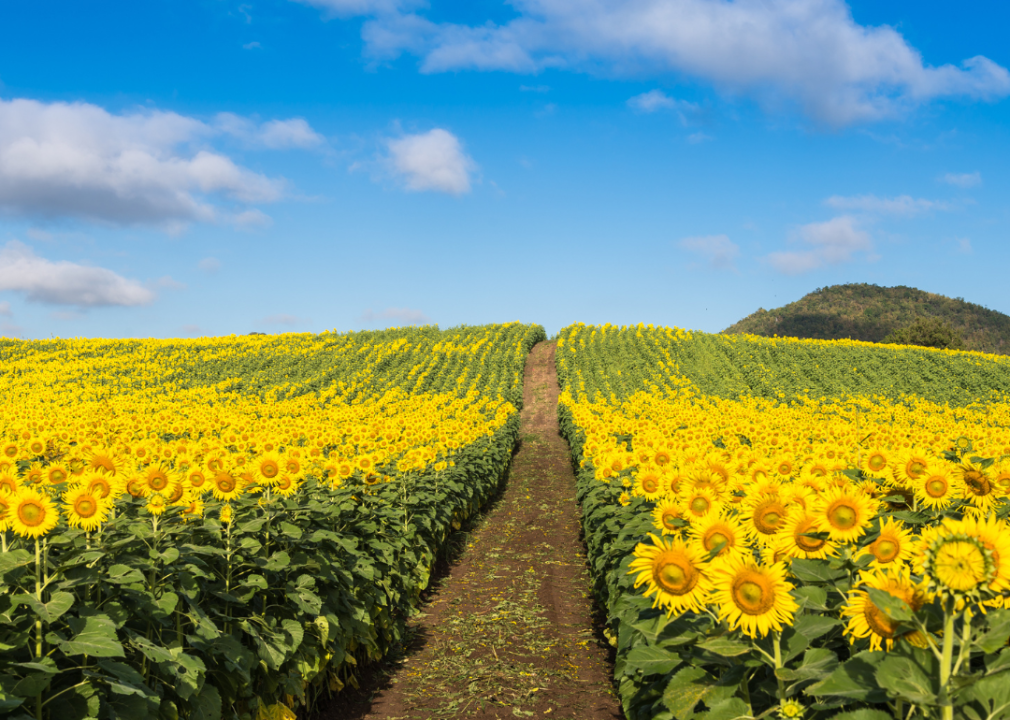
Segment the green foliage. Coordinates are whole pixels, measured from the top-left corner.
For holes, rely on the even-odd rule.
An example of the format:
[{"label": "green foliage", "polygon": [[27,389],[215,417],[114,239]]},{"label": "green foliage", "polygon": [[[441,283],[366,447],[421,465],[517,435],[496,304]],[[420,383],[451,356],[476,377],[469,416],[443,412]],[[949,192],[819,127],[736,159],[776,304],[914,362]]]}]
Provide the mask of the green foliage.
[{"label": "green foliage", "polygon": [[908,326],[891,331],[881,342],[889,344],[911,345],[934,348],[961,350],[965,349],[965,343],[961,333],[940,319],[935,317],[918,319]]},{"label": "green foliage", "polygon": [[921,318],[935,318],[963,335],[966,349],[992,353],[1007,353],[1010,349],[1010,316],[958,298],[954,299],[904,286],[887,287],[865,284],[847,284],[818,289],[797,301],[773,310],[761,309],[724,330],[726,334],[746,333],[771,337],[775,335],[792,337],[822,339],[841,339],[846,338],[881,343],[889,333],[907,326]]}]

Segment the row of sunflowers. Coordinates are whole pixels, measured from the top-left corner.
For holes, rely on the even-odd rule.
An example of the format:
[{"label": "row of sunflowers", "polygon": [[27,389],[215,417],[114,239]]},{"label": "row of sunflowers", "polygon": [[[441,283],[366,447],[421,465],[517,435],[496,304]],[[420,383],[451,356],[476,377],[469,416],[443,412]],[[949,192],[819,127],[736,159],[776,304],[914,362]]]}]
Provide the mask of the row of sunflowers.
[{"label": "row of sunflowers", "polygon": [[[616,679],[628,720],[783,718],[874,720],[926,718],[985,720],[1010,717],[1010,503],[1010,403],[999,398],[1000,381],[987,382],[1007,361],[993,356],[841,342],[714,336],[666,328],[574,325],[559,334],[557,361],[562,390],[558,411],[578,469],[578,488],[597,597],[609,614],[608,636],[617,649]],[[920,387],[916,375],[944,377],[944,383]],[[842,392],[847,371],[857,392]],[[719,368],[726,361],[747,367]]]},{"label": "row of sunflowers", "polygon": [[104,340],[0,341],[0,715],[39,720],[138,718],[286,718],[355,682],[359,665],[379,658],[400,639],[446,537],[494,494],[505,476],[516,436],[524,357],[545,332],[540,326],[512,324],[439,330],[431,327],[364,333],[232,337],[191,340]]}]

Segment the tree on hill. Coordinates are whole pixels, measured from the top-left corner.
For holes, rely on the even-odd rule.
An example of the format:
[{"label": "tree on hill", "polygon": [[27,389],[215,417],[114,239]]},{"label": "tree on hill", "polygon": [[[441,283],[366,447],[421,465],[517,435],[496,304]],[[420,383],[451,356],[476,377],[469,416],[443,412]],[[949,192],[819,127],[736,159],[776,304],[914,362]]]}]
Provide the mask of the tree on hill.
[{"label": "tree on hill", "polygon": [[894,330],[883,339],[883,343],[921,346],[935,348],[961,350],[965,349],[965,343],[962,334],[940,319],[935,317],[929,317],[919,319],[904,327]]}]

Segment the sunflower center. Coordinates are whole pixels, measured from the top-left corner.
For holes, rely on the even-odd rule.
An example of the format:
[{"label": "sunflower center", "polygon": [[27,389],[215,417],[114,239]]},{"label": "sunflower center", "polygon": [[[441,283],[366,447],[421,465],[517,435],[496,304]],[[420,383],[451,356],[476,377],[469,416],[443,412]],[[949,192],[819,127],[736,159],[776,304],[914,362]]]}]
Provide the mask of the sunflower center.
[{"label": "sunflower center", "polygon": [[662,519],[663,524],[666,529],[672,530],[676,529],[675,521],[679,519],[675,513],[671,512],[667,512],[663,514]]},{"label": "sunflower center", "polygon": [[39,503],[33,500],[28,500],[21,504],[18,509],[18,519],[25,525],[31,527],[35,527],[41,524],[45,519],[46,512],[44,507]]},{"label": "sunflower center", "polygon": [[965,473],[964,478],[965,484],[972,493],[977,496],[984,496],[989,495],[992,491],[992,486],[988,479],[980,472],[973,470]]},{"label": "sunflower center", "polygon": [[942,476],[933,476],[925,483],[924,488],[927,494],[933,498],[941,498],[946,494],[948,487],[947,481]]},{"label": "sunflower center", "polygon": [[82,496],[75,501],[74,506],[74,512],[82,518],[91,518],[98,512],[98,503],[93,497],[87,496]]},{"label": "sunflower center", "polygon": [[698,496],[691,501],[690,506],[693,513],[700,515],[706,513],[709,509],[711,504],[708,499]]},{"label": "sunflower center", "polygon": [[233,491],[236,486],[236,481],[231,476],[223,476],[216,478],[215,482],[219,490],[226,493]]},{"label": "sunflower center", "polygon": [[657,492],[659,488],[659,484],[656,478],[649,476],[642,479],[642,486],[643,490],[647,493],[652,494]]},{"label": "sunflower center", "polygon": [[271,462],[265,462],[261,467],[261,472],[263,476],[269,479],[276,477],[279,472],[279,468],[275,463]]},{"label": "sunflower center", "polygon": [[868,460],[868,466],[873,472],[878,472],[886,466],[886,458],[880,454],[872,454]]},{"label": "sunflower center", "polygon": [[753,524],[758,531],[764,534],[773,534],[778,530],[783,518],[786,513],[785,508],[777,501],[772,500],[760,504],[755,510],[753,516]]},{"label": "sunflower center", "polygon": [[661,556],[656,563],[654,573],[654,579],[657,585],[667,592],[674,595],[683,595],[689,593],[697,584],[700,579],[700,573],[691,564],[687,558],[676,555],[672,557],[668,553],[665,557]]},{"label": "sunflower center", "polygon": [[864,617],[868,625],[875,634],[881,637],[889,639],[893,638],[898,624],[890,618],[881,610],[871,602],[868,599],[865,604],[864,613]]},{"label": "sunflower center", "polygon": [[49,477],[51,484],[59,484],[65,481],[68,475],[61,469],[57,468],[50,471]]},{"label": "sunflower center", "polygon": [[898,556],[900,549],[900,544],[891,539],[880,538],[870,546],[870,550],[878,562],[885,563],[892,562]]},{"label": "sunflower center", "polygon": [[960,541],[947,542],[937,550],[934,570],[936,578],[944,585],[956,591],[968,591],[974,588],[984,580],[986,563],[982,551],[972,543]]},{"label": "sunflower center", "polygon": [[768,578],[753,572],[750,572],[737,580],[733,588],[732,596],[735,603],[742,612],[751,615],[761,615],[769,611],[774,605],[774,591]]},{"label": "sunflower center", "polygon": [[858,519],[858,513],[856,509],[842,500],[832,504],[827,513],[827,519],[832,526],[838,529],[847,530],[856,526]]},{"label": "sunflower center", "polygon": [[814,538],[807,535],[813,529],[813,522],[809,521],[797,527],[794,536],[794,540],[797,546],[806,552],[815,552],[823,548],[827,541],[823,539]]},{"label": "sunflower center", "polygon": [[730,544],[730,538],[722,529],[710,530],[706,535],[703,544],[706,550],[710,552],[718,551],[718,554],[722,554],[723,550]]},{"label": "sunflower center", "polygon": [[149,482],[148,483],[151,488],[157,491],[163,490],[168,484],[168,479],[165,475],[157,474],[149,478]]}]

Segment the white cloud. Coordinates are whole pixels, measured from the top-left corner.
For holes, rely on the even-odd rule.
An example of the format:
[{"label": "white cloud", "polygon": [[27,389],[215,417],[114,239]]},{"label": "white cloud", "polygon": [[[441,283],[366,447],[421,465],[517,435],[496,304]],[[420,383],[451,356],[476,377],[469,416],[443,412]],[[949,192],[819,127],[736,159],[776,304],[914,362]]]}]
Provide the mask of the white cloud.
[{"label": "white cloud", "polygon": [[959,253],[966,254],[972,254],[973,250],[971,242],[969,238],[956,238],[957,249]]},{"label": "white cloud", "polygon": [[46,242],[51,241],[54,236],[50,233],[38,228],[32,227],[27,230],[26,234],[28,237],[34,240]]},{"label": "white cloud", "polygon": [[197,265],[198,269],[207,273],[216,273],[221,267],[221,262],[216,258],[212,257],[208,257],[200,260]]},{"label": "white cloud", "polygon": [[520,85],[520,91],[524,92],[545,93],[550,92],[550,87],[546,85],[538,85],[534,86]]},{"label": "white cloud", "polygon": [[390,14],[424,5],[423,0],[293,0],[298,3],[316,7],[323,10],[329,15],[343,17],[366,15],[379,15]]},{"label": "white cloud", "polygon": [[980,185],[982,181],[980,173],[977,171],[970,173],[947,173],[939,178],[941,182],[963,188],[967,188]]},{"label": "white cloud", "polygon": [[854,219],[848,216],[840,216],[824,222],[812,223],[800,227],[793,238],[808,245],[813,249],[801,251],[786,251],[771,253],[767,259],[775,269],[786,274],[800,274],[828,265],[833,265],[850,261],[855,252],[872,251],[872,242],[868,233],[858,228]]},{"label": "white cloud", "polygon": [[399,308],[391,307],[376,313],[372,309],[367,310],[361,315],[360,320],[367,323],[375,323],[385,321],[394,321],[406,325],[417,325],[430,324],[431,320],[422,312],[418,310],[407,308]]},{"label": "white cloud", "polygon": [[714,139],[713,136],[707,134],[702,132],[691,133],[687,138],[687,142],[690,144],[699,144]]},{"label": "white cloud", "polygon": [[311,4],[345,15],[373,15],[361,28],[369,56],[386,61],[406,52],[421,57],[422,72],[441,72],[468,69],[534,73],[553,68],[609,74],[684,76],[700,79],[732,94],[747,94],[773,107],[783,100],[794,102],[817,121],[837,126],[898,116],[917,105],[936,98],[955,97],[989,100],[1010,95],[1010,72],[983,56],[970,57],[958,65],[927,66],[921,55],[893,27],[857,25],[845,0],[585,0],[516,0],[511,4],[520,16],[502,25],[484,23],[474,26],[432,22],[393,0],[311,0]]},{"label": "white cloud", "polygon": [[219,113],[215,118],[215,127],[222,132],[234,136],[250,146],[276,150],[295,148],[308,149],[325,143],[324,138],[313,130],[306,120],[297,117],[285,120],[272,120],[258,125],[251,120],[231,113]]},{"label": "white cloud", "polygon": [[640,112],[651,113],[664,109],[675,109],[677,106],[677,101],[669,96],[661,90],[655,89],[630,98],[627,103],[630,107]]},{"label": "white cloud", "polygon": [[892,198],[883,198],[870,194],[857,196],[831,196],[824,201],[827,206],[842,210],[855,210],[875,214],[910,216],[934,210],[946,211],[951,209],[950,204],[940,201],[930,200],[903,195]]},{"label": "white cloud", "polygon": [[29,301],[47,304],[87,307],[108,306],[132,306],[148,304],[154,299],[154,293],[135,281],[124,278],[110,270],[63,261],[53,262],[35,255],[31,248],[14,239],[0,250],[0,291],[23,292]]},{"label": "white cloud", "polygon": [[236,215],[233,220],[234,224],[239,228],[248,229],[260,227],[270,227],[273,223],[272,218],[257,209],[250,209]]},{"label": "white cloud", "polygon": [[71,216],[120,224],[149,223],[167,225],[197,221],[214,221],[217,209],[207,200],[209,195],[223,195],[246,203],[271,202],[281,198],[281,182],[236,165],[230,158],[204,148],[188,154],[180,151],[180,145],[202,141],[219,131],[197,120],[169,112],[140,112],[118,116],[90,103],[45,103],[24,99],[0,100],[0,209],[22,216]]},{"label": "white cloud", "polygon": [[182,290],[187,288],[186,284],[176,280],[170,276],[166,275],[155,281],[154,286],[158,288],[177,290]]},{"label": "white cloud", "polygon": [[254,49],[261,49],[262,45],[257,41],[253,41],[242,45],[243,49],[251,50]]},{"label": "white cloud", "polygon": [[415,191],[436,191],[459,195],[469,192],[471,188],[471,174],[476,171],[476,163],[464,151],[458,138],[444,129],[436,128],[424,133],[414,134],[387,141],[388,155],[387,165],[405,184],[407,189]]},{"label": "white cloud", "polygon": [[13,317],[13,314],[10,302],[4,301],[0,303],[0,317]]},{"label": "white cloud", "polygon": [[715,269],[732,269],[735,261],[739,254],[739,246],[734,243],[724,234],[709,236],[698,236],[685,238],[679,241],[679,247],[701,256]]}]

